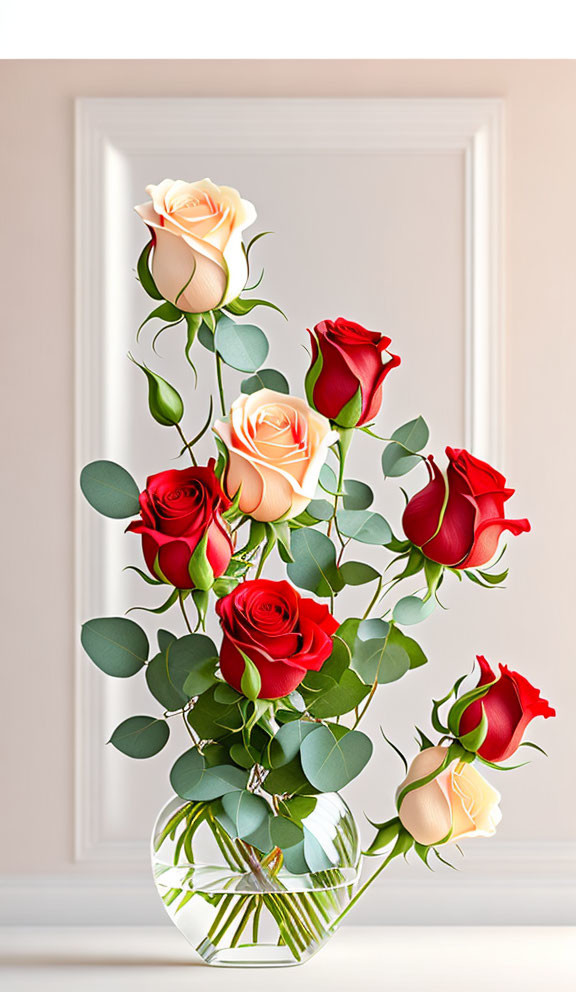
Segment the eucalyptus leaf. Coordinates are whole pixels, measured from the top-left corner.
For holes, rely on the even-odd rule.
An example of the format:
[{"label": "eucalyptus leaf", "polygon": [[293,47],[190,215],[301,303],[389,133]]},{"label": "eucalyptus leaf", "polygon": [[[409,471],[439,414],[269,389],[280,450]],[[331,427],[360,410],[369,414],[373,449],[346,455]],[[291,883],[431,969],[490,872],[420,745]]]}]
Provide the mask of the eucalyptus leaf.
[{"label": "eucalyptus leaf", "polygon": [[136,716],[123,721],[115,730],[110,739],[115,748],[131,758],[141,759],[150,757],[160,752],[169,739],[170,731],[166,720],[148,716]]},{"label": "eucalyptus leaf", "polygon": [[379,572],[370,565],[366,563],[353,561],[346,561],[340,567],[340,574],[345,584],[353,586],[362,585],[380,578]]},{"label": "eucalyptus leaf", "polygon": [[361,772],[371,757],[373,749],[372,741],[360,731],[350,731],[338,740],[327,727],[321,726],[316,733],[309,735],[302,743],[300,757],[304,773],[313,786],[323,792],[339,791]]},{"label": "eucalyptus leaf", "polygon": [[119,519],[130,517],[139,514],[139,489],[133,478],[124,468],[112,461],[101,460],[90,463],[83,468],[80,477],[80,487],[88,503],[101,514],[110,518]]},{"label": "eucalyptus leaf", "polygon": [[315,499],[310,502],[306,508],[307,512],[316,520],[321,521],[327,521],[332,517],[334,508],[331,503],[324,499]]},{"label": "eucalyptus leaf", "polygon": [[422,460],[421,456],[414,454],[408,454],[404,448],[394,443],[389,443],[385,448],[382,455],[382,469],[385,477],[400,477],[408,473],[419,464]]},{"label": "eucalyptus leaf", "polygon": [[270,832],[273,844],[284,851],[303,842],[304,838],[303,827],[286,817],[280,815],[274,817],[270,825]]},{"label": "eucalyptus leaf", "polygon": [[433,611],[436,605],[433,597],[425,602],[421,599],[415,596],[407,596],[398,601],[393,610],[393,617],[396,622],[403,625],[413,625],[421,622],[427,618]]},{"label": "eucalyptus leaf", "polygon": [[269,752],[271,768],[277,768],[287,764],[298,755],[302,742],[307,735],[319,728],[319,724],[311,721],[296,720],[281,727],[270,744]]},{"label": "eucalyptus leaf", "polygon": [[109,675],[122,678],[130,677],[140,670],[148,658],[149,648],[148,638],[140,626],[130,619],[113,617],[111,618],[96,618],[88,621],[82,626],[81,642],[86,652],[96,666]]},{"label": "eucalyptus leaf", "polygon": [[225,363],[235,369],[246,372],[254,372],[259,369],[268,355],[269,347],[265,334],[258,326],[250,324],[238,324],[229,317],[221,316],[216,327],[215,340],[215,347]]},{"label": "eucalyptus leaf", "polygon": [[260,828],[271,814],[269,805],[263,798],[255,795],[247,790],[243,789],[225,794],[220,801],[224,811],[233,825],[234,832],[232,836],[241,839],[245,839]]},{"label": "eucalyptus leaf", "polygon": [[343,498],[343,505],[345,510],[362,510],[366,509],[372,504],[374,497],[372,490],[366,483],[356,480],[346,479],[344,482],[345,495]]},{"label": "eucalyptus leaf", "polygon": [[321,597],[328,596],[333,592],[339,591],[344,585],[336,566],[336,551],[333,543],[330,538],[318,531],[307,528],[302,528],[293,532],[291,543],[291,550],[294,561],[287,564],[287,575],[297,587],[312,591]]},{"label": "eucalyptus leaf", "polygon": [[390,632],[389,643],[392,645],[397,645],[403,649],[408,655],[410,663],[410,669],[418,668],[427,663],[428,659],[420,645],[413,639],[407,636],[394,625]]},{"label": "eucalyptus leaf", "polygon": [[321,694],[309,707],[310,715],[322,719],[343,715],[354,710],[370,691],[369,686],[363,683],[356,673],[351,670],[346,670],[342,675],[340,681],[326,692]]},{"label": "eucalyptus leaf", "polygon": [[224,765],[208,767],[202,755],[197,748],[193,747],[180,756],[172,767],[170,774],[170,782],[175,792],[186,800],[207,801],[222,797],[226,793],[247,788],[248,772],[230,765]]},{"label": "eucalyptus leaf", "polygon": [[[304,857],[309,869],[312,873],[330,870],[336,863],[328,853],[321,843],[317,836],[304,826]],[[330,845],[333,851],[337,859],[337,855],[334,847]]]},{"label": "eucalyptus leaf", "polygon": [[313,795],[317,790],[309,782],[303,771],[299,757],[295,757],[288,763],[276,769],[271,770],[264,781],[263,788],[267,793],[279,795],[288,794]]},{"label": "eucalyptus leaf", "polygon": [[369,510],[342,510],[337,513],[337,521],[340,532],[345,536],[352,538],[362,543],[377,545],[385,545],[390,541],[392,534],[389,524],[380,514]]},{"label": "eucalyptus leaf", "polygon": [[270,389],[274,391],[286,394],[290,394],[290,387],[288,381],[282,373],[274,369],[261,369],[252,376],[242,381],[241,386],[241,392],[247,394],[251,394],[264,388]]}]

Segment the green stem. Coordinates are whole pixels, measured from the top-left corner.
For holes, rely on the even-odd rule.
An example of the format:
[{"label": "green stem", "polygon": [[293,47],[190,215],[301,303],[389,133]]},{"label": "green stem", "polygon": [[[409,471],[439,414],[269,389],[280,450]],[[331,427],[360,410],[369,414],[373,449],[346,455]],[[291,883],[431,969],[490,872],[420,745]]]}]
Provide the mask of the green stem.
[{"label": "green stem", "polygon": [[192,464],[195,468],[197,465],[197,461],[195,457],[192,449],[192,445],[188,443],[179,424],[177,423],[173,426],[175,426],[182,440],[184,445],[188,451],[189,454],[192,461]]},{"label": "green stem", "polygon": [[222,361],[219,353],[215,350],[216,372],[219,395],[222,415],[225,416],[227,412],[223,386],[222,373]]},{"label": "green stem", "polygon": [[347,454],[352,441],[353,433],[353,429],[340,429],[340,436],[338,444],[339,472],[333,512],[332,516],[329,521],[327,533],[330,537],[333,523],[335,522],[339,498],[342,491],[344,476],[345,463]]},{"label": "green stem", "polygon": [[184,618],[186,626],[190,634],[193,633],[184,605],[183,595],[180,589],[178,593],[178,598],[182,614]]},{"label": "green stem", "polygon": [[379,598],[382,587],[383,581],[383,577],[380,575],[377,586],[376,591],[367,608],[362,618],[363,620],[368,617],[372,609],[375,605]]}]

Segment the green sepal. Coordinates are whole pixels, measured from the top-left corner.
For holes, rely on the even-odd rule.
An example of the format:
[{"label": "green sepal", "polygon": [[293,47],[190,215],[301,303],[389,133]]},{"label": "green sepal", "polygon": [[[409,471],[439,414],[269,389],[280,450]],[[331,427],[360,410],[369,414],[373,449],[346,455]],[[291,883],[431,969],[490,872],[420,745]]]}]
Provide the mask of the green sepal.
[{"label": "green sepal", "polygon": [[484,742],[488,732],[488,721],[483,703],[481,703],[481,710],[482,714],[480,722],[477,727],[465,734],[459,737],[460,743],[468,750],[472,752],[477,752]]},{"label": "green sepal", "polygon": [[154,585],[162,585],[163,581],[160,579],[156,579],[151,576],[136,566],[125,566],[122,570],[128,570],[135,571],[147,584]]},{"label": "green sepal", "polygon": [[147,377],[149,389],[148,398],[150,413],[157,422],[163,426],[174,426],[181,421],[184,411],[183,402],[179,394],[167,381],[144,365],[137,362],[130,353],[129,359],[142,370]]},{"label": "green sepal", "polygon": [[461,718],[464,712],[470,704],[483,698],[498,679],[495,679],[490,682],[471,690],[458,699],[452,706],[448,714],[447,721],[448,727],[450,731],[455,737],[459,737],[459,726]]},{"label": "green sepal", "polygon": [[239,296],[233,300],[224,305],[221,309],[236,316],[244,316],[251,312],[255,307],[260,306],[270,308],[281,314],[287,320],[286,314],[276,305],[269,301],[262,299],[243,299]]},{"label": "green sepal", "polygon": [[196,371],[190,357],[190,352],[196,338],[199,329],[202,323],[202,315],[200,314],[184,313],[187,327],[187,339],[185,349],[185,356],[192,368]]},{"label": "green sepal", "polygon": [[242,483],[235,494],[230,507],[221,514],[223,518],[228,521],[232,521],[241,514],[239,507],[240,497],[241,499]]},{"label": "green sepal", "polygon": [[416,727],[415,729],[418,735],[417,742],[421,751],[434,747],[434,744],[420,728]]},{"label": "green sepal", "polygon": [[414,849],[419,858],[420,858],[429,870],[433,870],[428,863],[428,856],[431,849],[431,845],[424,845],[414,841]]},{"label": "green sepal", "polygon": [[334,423],[339,427],[346,429],[350,429],[355,427],[360,419],[362,411],[362,395],[361,386],[359,386],[353,397],[345,404],[337,415],[333,419]]},{"label": "green sepal", "polygon": [[251,520],[249,536],[247,543],[242,548],[235,553],[239,556],[244,555],[256,549],[266,537],[266,526],[262,521]]},{"label": "green sepal", "polygon": [[427,584],[427,592],[424,598],[424,602],[432,597],[441,583],[444,570],[444,566],[427,558],[424,558],[424,572]]},{"label": "green sepal", "polygon": [[322,352],[317,344],[317,356],[314,362],[308,371],[305,378],[305,390],[307,399],[309,406],[315,409],[313,397],[314,389],[323,367],[323,359]]},{"label": "green sepal", "polygon": [[206,552],[208,537],[207,531],[194,550],[188,564],[188,572],[191,580],[195,588],[204,591],[208,591],[214,585],[214,572],[208,560]]},{"label": "green sepal", "polygon": [[363,853],[367,856],[372,856],[380,854],[383,848],[387,847],[390,842],[397,838],[401,828],[401,822],[397,816],[381,824],[372,824],[378,829],[374,839],[367,849]]},{"label": "green sepal", "polygon": [[461,746],[459,742],[453,741],[448,748],[443,760],[437,768],[426,776],[410,783],[403,788],[398,795],[396,801],[396,806],[399,811],[401,805],[408,793],[425,785],[437,778],[455,760],[467,760],[475,758]]},{"label": "green sepal", "polygon": [[228,576],[224,575],[215,580],[213,587],[213,592],[217,598],[221,598],[227,595],[236,588],[240,580],[234,576]]},{"label": "green sepal", "polygon": [[137,272],[138,278],[145,292],[152,298],[158,300],[162,300],[163,298],[156,285],[149,264],[150,255],[156,239],[152,238],[144,247],[139,257],[137,264]]},{"label": "green sepal", "polygon": [[179,597],[179,589],[173,589],[166,601],[158,607],[154,608],[136,606],[126,610],[127,614],[136,610],[148,612],[155,614],[161,614],[165,612],[177,602]]},{"label": "green sepal", "polygon": [[144,326],[150,321],[154,319],[158,319],[168,324],[175,324],[181,321],[184,315],[181,310],[168,301],[165,301],[148,314],[138,328],[136,336],[136,341],[138,341],[141,332]]},{"label": "green sepal", "polygon": [[198,626],[201,626],[204,631],[205,629],[205,620],[209,602],[209,592],[198,587],[191,590],[191,595],[195,605],[198,615]]},{"label": "green sepal", "polygon": [[294,561],[291,551],[290,540],[290,528],[288,522],[281,520],[267,525],[273,529],[281,558],[286,564]]}]

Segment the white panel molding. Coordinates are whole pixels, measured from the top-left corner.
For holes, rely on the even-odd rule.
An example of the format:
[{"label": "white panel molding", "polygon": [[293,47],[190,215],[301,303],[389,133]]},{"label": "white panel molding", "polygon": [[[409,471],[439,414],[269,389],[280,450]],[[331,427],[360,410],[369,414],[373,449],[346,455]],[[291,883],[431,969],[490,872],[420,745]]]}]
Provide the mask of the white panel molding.
[{"label": "white panel molding", "polygon": [[[76,136],[76,469],[101,456],[112,433],[115,369],[107,360],[108,344],[122,315],[122,301],[109,290],[114,263],[114,239],[122,236],[121,221],[127,162],[141,154],[193,153],[199,149],[243,154],[303,153],[425,154],[461,152],[465,167],[465,443],[479,455],[500,464],[502,458],[504,357],[502,320],[503,104],[493,99],[388,100],[384,99],[152,99],[84,99],[77,101]],[[78,644],[76,670],[76,747],[75,826],[77,873],[30,884],[58,904],[80,905],[82,892],[93,908],[84,922],[100,920],[99,905],[111,907],[124,883],[117,876],[121,865],[126,886],[122,903],[133,908],[126,918],[157,922],[155,912],[137,908],[150,886],[147,878],[137,882],[133,873],[147,862],[146,846],[117,838],[105,826],[107,800],[103,774],[102,717],[114,688],[91,670]],[[507,922],[565,922],[563,892],[574,887],[574,851],[570,845],[539,843],[531,845],[494,842],[491,848],[467,860],[467,893],[478,890],[472,922],[483,922],[483,907],[495,901],[490,888],[502,889],[502,904],[514,911]],[[105,545],[99,520],[76,496],[76,617],[79,625],[86,617],[114,612],[107,575],[114,561],[114,549]],[[451,881],[436,876],[433,895],[427,879],[416,872],[401,882],[389,877],[376,890],[399,908],[398,922],[462,922],[451,917]],[[408,916],[409,906],[422,905],[418,920]],[[531,911],[527,892],[542,892]],[[392,921],[383,907],[377,920]]]}]

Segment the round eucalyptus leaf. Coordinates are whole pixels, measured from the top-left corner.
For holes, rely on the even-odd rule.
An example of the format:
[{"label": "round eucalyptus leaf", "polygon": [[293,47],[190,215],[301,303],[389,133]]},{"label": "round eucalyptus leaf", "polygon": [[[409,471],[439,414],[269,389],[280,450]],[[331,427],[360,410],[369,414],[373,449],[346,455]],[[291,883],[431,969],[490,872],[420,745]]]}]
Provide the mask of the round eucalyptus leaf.
[{"label": "round eucalyptus leaf", "polygon": [[422,460],[419,455],[408,454],[405,449],[399,445],[391,442],[384,450],[382,456],[382,466],[383,474],[387,477],[400,477],[409,472],[419,464]]},{"label": "round eucalyptus leaf", "polygon": [[373,747],[371,740],[362,732],[352,730],[337,740],[327,727],[321,726],[316,733],[310,735],[303,741],[300,752],[300,758],[304,773],[311,784],[323,792],[334,792],[340,790],[357,776],[363,769],[372,755]]},{"label": "round eucalyptus leaf", "polygon": [[225,363],[236,370],[247,372],[255,372],[263,363],[268,355],[269,345],[266,337],[263,331],[255,325],[249,324],[239,324],[223,315],[218,321],[215,336],[215,348]]},{"label": "round eucalyptus leaf", "polygon": [[306,507],[307,512],[318,521],[327,521],[333,516],[333,505],[325,499],[314,499]]},{"label": "round eucalyptus leaf", "polygon": [[[325,871],[333,868],[335,863],[315,835],[304,826],[304,856],[310,871],[315,872]],[[330,846],[334,852],[332,844]]]},{"label": "round eucalyptus leaf", "polygon": [[147,664],[145,676],[149,690],[156,700],[168,711],[172,712],[181,709],[188,701],[189,697],[174,685],[171,680],[165,652],[160,652]]},{"label": "round eucalyptus leaf", "polygon": [[208,350],[213,353],[215,351],[214,338],[214,334],[207,325],[203,321],[198,331],[198,341]]},{"label": "round eucalyptus leaf", "polygon": [[175,792],[183,798],[188,800],[207,801],[221,797],[227,793],[246,787],[248,776],[247,772],[230,765],[220,765],[208,767],[202,755],[197,748],[193,747],[180,756],[172,767],[170,774],[170,782]]},{"label": "round eucalyptus leaf", "polygon": [[435,607],[435,601],[433,597],[425,602],[415,596],[407,596],[398,601],[393,610],[393,617],[396,622],[402,625],[411,625],[419,623],[426,619],[433,611]]},{"label": "round eucalyptus leaf", "polygon": [[274,817],[270,825],[270,832],[273,843],[282,850],[288,849],[302,842],[304,838],[302,826],[287,818],[281,815]]},{"label": "round eucalyptus leaf", "polygon": [[340,532],[345,536],[353,538],[362,543],[377,545],[385,545],[391,540],[392,534],[389,524],[380,514],[367,510],[342,510],[337,513],[337,521]]},{"label": "round eucalyptus leaf", "polygon": [[424,419],[420,415],[395,430],[392,435],[392,439],[399,442],[406,448],[413,452],[418,452],[427,445],[429,438],[429,429]]},{"label": "round eucalyptus leaf", "polygon": [[369,685],[364,684],[354,671],[346,670],[342,675],[339,682],[325,692],[320,694],[309,706],[309,710],[312,716],[322,719],[343,715],[354,710],[370,691]]},{"label": "round eucalyptus leaf", "polygon": [[244,789],[231,792],[224,795],[221,800],[222,807],[232,823],[234,828],[234,837],[244,839],[262,827],[266,820],[271,814],[270,807],[264,799]]},{"label": "round eucalyptus leaf", "polygon": [[372,490],[366,483],[356,480],[346,479],[344,482],[344,487],[346,494],[343,498],[343,505],[345,510],[362,510],[366,509],[372,504],[374,497]]},{"label": "round eucalyptus leaf", "polygon": [[88,503],[101,514],[110,518],[121,519],[139,514],[139,490],[137,484],[129,473],[117,463],[103,460],[90,463],[83,468],[80,477],[80,487]]},{"label": "round eucalyptus leaf", "polygon": [[306,736],[319,728],[319,724],[311,721],[296,720],[282,726],[276,734],[270,745],[270,764],[273,769],[285,765],[298,755],[301,745]]},{"label": "round eucalyptus leaf", "polygon": [[82,626],[81,639],[82,646],[94,664],[108,675],[123,678],[130,677],[140,670],[148,658],[149,644],[146,634],[138,624],[128,618],[113,617],[109,618],[96,618],[88,621]]},{"label": "round eucalyptus leaf", "polygon": [[150,757],[160,752],[169,739],[170,731],[168,724],[165,719],[160,719],[150,716],[136,716],[123,721],[114,731],[110,739],[115,748],[131,758],[141,759]]},{"label": "round eucalyptus leaf", "polygon": [[290,394],[290,387],[288,381],[282,373],[274,369],[261,369],[252,376],[242,381],[241,386],[241,392],[247,394],[251,394],[265,388],[281,393]]}]

